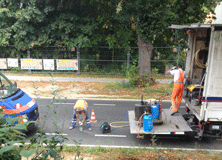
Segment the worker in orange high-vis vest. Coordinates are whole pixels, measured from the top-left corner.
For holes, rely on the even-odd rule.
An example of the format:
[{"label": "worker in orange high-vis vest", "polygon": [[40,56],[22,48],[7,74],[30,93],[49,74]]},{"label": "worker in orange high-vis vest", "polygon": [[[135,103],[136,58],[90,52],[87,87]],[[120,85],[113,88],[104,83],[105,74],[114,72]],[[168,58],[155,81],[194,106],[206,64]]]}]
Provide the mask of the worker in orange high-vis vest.
[{"label": "worker in orange high-vis vest", "polygon": [[[92,130],[91,127],[90,120],[88,114],[88,103],[84,100],[77,100],[74,106],[74,111],[71,123],[71,127],[69,128],[70,130],[74,128],[76,124],[77,121],[79,121],[79,125],[81,126],[86,121],[88,129],[91,130]],[[84,115],[83,119],[81,122],[79,119],[79,115],[83,113]]]},{"label": "worker in orange high-vis vest", "polygon": [[182,99],[184,84],[183,85],[184,75],[185,75],[181,65],[176,66],[178,67],[173,67],[173,68],[167,71],[167,73],[173,75],[174,77],[174,83],[172,95],[171,99],[172,107],[171,105],[172,112],[172,116],[176,113],[178,113]]}]

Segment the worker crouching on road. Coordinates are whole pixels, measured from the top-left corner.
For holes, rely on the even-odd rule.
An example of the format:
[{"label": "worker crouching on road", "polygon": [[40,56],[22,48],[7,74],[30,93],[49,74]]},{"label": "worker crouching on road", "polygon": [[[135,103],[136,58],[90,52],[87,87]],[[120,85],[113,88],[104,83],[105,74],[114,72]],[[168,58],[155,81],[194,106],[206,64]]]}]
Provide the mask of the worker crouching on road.
[{"label": "worker crouching on road", "polygon": [[[70,130],[74,128],[78,119],[79,123],[80,126],[86,121],[88,129],[91,130],[92,130],[91,127],[90,120],[88,114],[88,103],[84,100],[77,100],[74,106],[74,111],[71,123],[71,127],[69,128]],[[81,114],[84,113],[83,121],[81,122],[79,119],[79,115]]]},{"label": "worker crouching on road", "polygon": [[176,113],[178,113],[182,99],[184,84],[183,85],[184,75],[185,75],[181,65],[176,66],[178,67],[173,67],[173,68],[167,71],[167,73],[173,75],[174,77],[174,83],[172,95],[171,99],[172,107],[171,105],[172,112],[172,116]]}]

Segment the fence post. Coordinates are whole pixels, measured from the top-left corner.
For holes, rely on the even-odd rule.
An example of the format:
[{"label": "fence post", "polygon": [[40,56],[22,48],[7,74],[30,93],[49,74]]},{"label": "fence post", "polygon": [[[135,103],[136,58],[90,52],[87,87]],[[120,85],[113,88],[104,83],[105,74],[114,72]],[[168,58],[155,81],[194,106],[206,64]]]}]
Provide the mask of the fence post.
[{"label": "fence post", "polygon": [[130,57],[130,48],[127,53],[127,71],[129,69],[129,65]]},{"label": "fence post", "polygon": [[[27,53],[27,58],[30,58],[30,48],[28,46]],[[28,69],[28,74],[31,74],[31,69]]]},{"label": "fence post", "polygon": [[80,49],[81,48],[77,47],[77,56],[78,66],[77,75],[80,75]]}]

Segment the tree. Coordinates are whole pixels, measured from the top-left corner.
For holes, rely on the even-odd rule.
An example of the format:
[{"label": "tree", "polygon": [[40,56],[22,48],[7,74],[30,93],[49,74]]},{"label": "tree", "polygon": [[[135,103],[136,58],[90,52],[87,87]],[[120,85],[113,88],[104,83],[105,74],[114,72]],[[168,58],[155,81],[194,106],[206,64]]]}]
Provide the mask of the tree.
[{"label": "tree", "polygon": [[142,76],[144,74],[151,75],[150,63],[153,47],[171,45],[173,42],[173,33],[167,28],[172,24],[185,24],[199,22],[204,18],[207,12],[211,10],[211,6],[215,6],[215,0],[202,0],[198,1],[192,0],[187,1],[181,0],[169,0],[165,1],[155,0],[121,0],[119,3],[115,0],[106,0],[102,1],[94,0],[77,0],[73,1],[65,0],[16,0],[10,1],[4,0],[0,0],[0,46],[4,46],[14,45],[18,50],[22,48],[33,48],[38,47],[38,50],[47,46],[55,46],[62,47],[69,49],[74,46],[82,47],[101,46],[109,46],[110,48],[123,47],[129,49],[133,44],[139,46],[139,75]]},{"label": "tree", "polygon": [[154,46],[159,46],[165,44],[172,44],[173,40],[173,33],[167,28],[172,24],[181,24],[179,25],[185,24],[202,22],[205,17],[209,11],[213,12],[213,8],[216,4],[216,0],[199,0],[201,1],[189,0],[186,1],[182,0],[169,0],[165,1],[157,0],[121,0],[118,5],[117,10],[119,17],[131,17],[128,21],[132,24],[136,24],[136,30],[138,37],[137,43],[139,50],[139,61],[138,65],[139,69],[138,73],[141,77],[145,74],[150,75],[151,73],[150,60],[152,52]]},{"label": "tree", "polygon": [[[15,45],[16,49],[27,48],[32,48],[36,46],[41,46],[41,47],[53,45],[61,47],[65,47],[70,48],[74,46],[83,47],[91,46],[103,42],[107,38],[107,40],[111,40],[112,37],[103,32],[110,29],[110,23],[108,17],[111,15],[108,13],[104,15],[105,11],[109,11],[111,4],[109,1],[99,2],[96,0],[87,0],[83,1],[79,0],[75,1],[62,0],[29,0],[31,1],[23,0],[18,0],[10,1],[0,0],[0,15],[1,19],[0,26],[0,33],[1,38],[0,43],[1,46]],[[109,12],[115,12],[115,6],[112,6],[112,10]]]}]

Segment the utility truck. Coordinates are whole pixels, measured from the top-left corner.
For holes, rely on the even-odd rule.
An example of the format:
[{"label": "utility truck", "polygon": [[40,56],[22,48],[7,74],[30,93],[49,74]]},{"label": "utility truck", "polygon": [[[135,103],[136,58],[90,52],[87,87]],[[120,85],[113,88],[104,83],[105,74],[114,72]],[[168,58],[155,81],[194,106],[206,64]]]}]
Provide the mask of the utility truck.
[{"label": "utility truck", "polygon": [[[135,110],[129,111],[128,110],[130,129],[131,134],[138,134],[138,139],[142,135],[146,134],[165,135],[185,135],[194,136],[195,138],[202,139],[202,137],[209,137],[222,138],[222,24],[192,24],[188,25],[171,25],[169,28],[176,30],[181,28],[185,33],[189,34],[188,43],[188,47],[186,57],[186,61],[185,72],[188,76],[184,80],[183,100],[185,101],[185,105],[186,114],[182,115],[181,113],[171,116],[172,109],[162,110],[161,102],[163,98],[158,101],[142,102],[135,106]],[[153,120],[151,128],[148,132],[144,130],[144,123],[142,127],[142,116],[147,115],[143,113],[145,112],[152,115],[152,106],[159,106],[159,117]]]},{"label": "utility truck", "polygon": [[[36,121],[39,117],[38,106],[35,100],[33,99],[27,94],[17,87],[17,83],[15,81],[14,85],[1,71],[0,74],[0,107],[5,118],[6,117],[7,118],[20,117],[20,120],[13,123],[8,122],[9,124],[13,126],[19,123],[26,123],[29,121]],[[27,132],[35,127],[35,123],[29,123],[27,126]],[[26,130],[25,130],[21,130],[19,131],[26,132]]]}]

